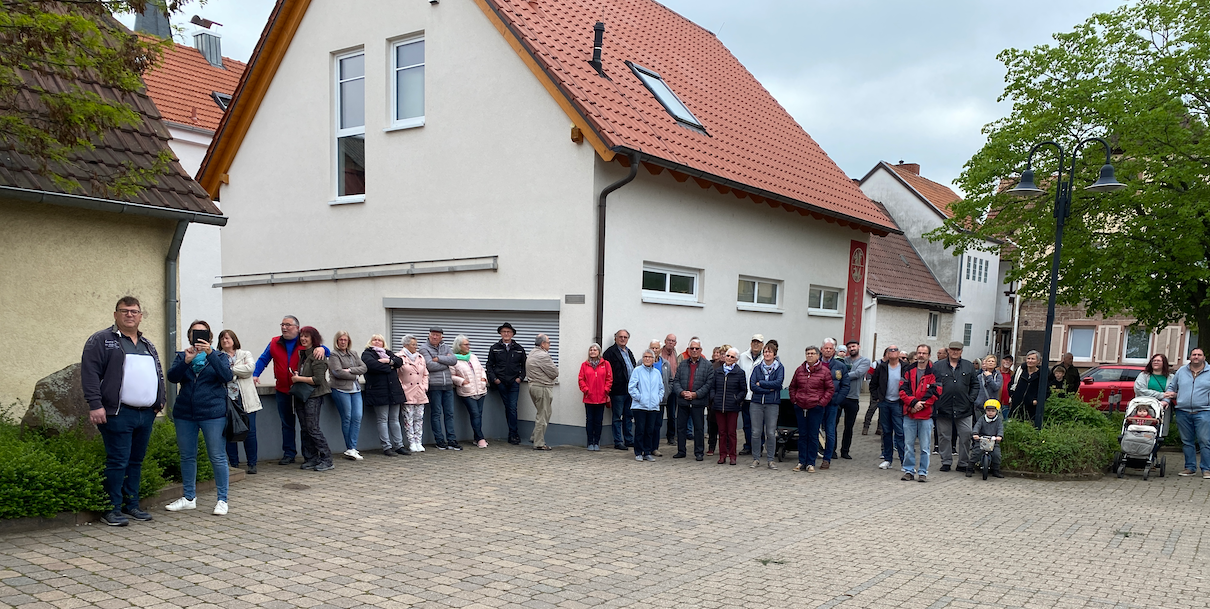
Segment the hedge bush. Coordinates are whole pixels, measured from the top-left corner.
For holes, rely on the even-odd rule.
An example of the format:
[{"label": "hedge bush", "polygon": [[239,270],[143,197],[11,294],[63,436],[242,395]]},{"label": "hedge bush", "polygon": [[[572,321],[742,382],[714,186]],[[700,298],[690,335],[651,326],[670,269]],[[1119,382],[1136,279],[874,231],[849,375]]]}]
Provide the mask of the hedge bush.
[{"label": "hedge bush", "polygon": [[[104,446],[99,436],[89,438],[79,429],[44,431],[23,428],[15,424],[0,421],[0,519],[31,517],[52,517],[62,512],[91,511],[105,511],[109,509],[109,499],[102,486],[105,457]],[[174,429],[171,422],[161,419],[156,421],[142,469],[140,493],[142,498],[155,494],[170,482],[180,482],[180,464]],[[205,456],[204,443],[199,440],[198,481],[213,479],[213,471]]]},{"label": "hedge bush", "polygon": [[1073,396],[1049,399],[1046,403],[1042,430],[1036,429],[1031,422],[1020,420],[1006,420],[1004,440],[1002,444],[1002,461],[1004,469],[1050,474],[1083,474],[1104,471],[1119,448],[1118,436],[1121,428],[1121,416],[1111,417]]}]

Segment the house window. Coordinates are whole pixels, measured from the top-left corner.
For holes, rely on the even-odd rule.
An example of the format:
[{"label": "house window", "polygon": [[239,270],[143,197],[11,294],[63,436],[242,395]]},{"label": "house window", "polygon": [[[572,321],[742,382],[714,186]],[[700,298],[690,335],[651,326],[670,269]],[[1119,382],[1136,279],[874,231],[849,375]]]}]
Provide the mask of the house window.
[{"label": "house window", "polygon": [[834,288],[818,286],[811,286],[809,291],[808,314],[816,315],[841,316],[840,308],[842,300],[841,295],[841,290]]},{"label": "house window", "polygon": [[698,302],[698,292],[700,281],[700,270],[669,267],[647,264],[643,266],[642,279],[642,301],[663,304],[694,304]]},{"label": "house window", "polygon": [[217,92],[219,91],[212,91],[211,97],[224,113],[228,108],[232,100],[232,96],[228,94]]},{"label": "house window", "polygon": [[969,323],[964,324],[964,332],[963,345],[969,347],[971,344],[971,340],[973,329],[973,325]]},{"label": "house window", "polygon": [[1198,336],[1197,332],[1191,331],[1187,331],[1187,346],[1185,356],[1186,360],[1193,349],[1198,348]]},{"label": "house window", "polygon": [[1125,329],[1125,339],[1123,342],[1123,362],[1128,363],[1145,363],[1149,360],[1150,333],[1145,329],[1135,326],[1130,326]]},{"label": "house window", "polygon": [[424,125],[425,109],[425,41],[421,38],[397,42],[392,45],[393,84],[392,91],[392,128],[402,128]]},{"label": "house window", "polygon": [[658,73],[631,62],[627,62],[627,64],[653,95],[664,107],[669,114],[679,122],[697,129],[705,130],[701,123],[680,100]]},{"label": "house window", "polygon": [[1074,360],[1087,361],[1092,361],[1093,346],[1095,333],[1095,328],[1089,327],[1071,327],[1068,332],[1068,350],[1073,356]]},{"label": "house window", "polygon": [[337,202],[347,202],[365,199],[365,79],[364,50],[336,57],[336,146]]},{"label": "house window", "polygon": [[991,346],[990,345],[990,330],[986,330],[985,333],[985,347]]},{"label": "house window", "polygon": [[928,312],[927,338],[932,339],[936,339],[938,335],[938,331],[940,314],[937,312]]},{"label": "house window", "polygon": [[751,310],[776,310],[780,307],[781,281],[745,277],[741,276],[738,280],[737,304],[740,309]]},{"label": "house window", "polygon": [[972,260],[973,260],[971,256],[966,256],[965,280],[972,280]]}]

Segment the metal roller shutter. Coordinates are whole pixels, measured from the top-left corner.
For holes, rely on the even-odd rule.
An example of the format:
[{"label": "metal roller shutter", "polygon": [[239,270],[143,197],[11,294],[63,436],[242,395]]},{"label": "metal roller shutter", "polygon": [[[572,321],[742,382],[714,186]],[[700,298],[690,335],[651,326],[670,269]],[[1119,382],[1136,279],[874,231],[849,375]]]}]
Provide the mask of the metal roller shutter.
[{"label": "metal roller shutter", "polygon": [[533,348],[536,335],[542,333],[548,335],[551,343],[550,353],[555,363],[559,363],[559,314],[555,311],[495,311],[473,310],[397,309],[390,309],[391,333],[389,338],[392,350],[401,349],[403,335],[412,334],[422,343],[427,339],[429,328],[436,326],[443,329],[445,342],[452,346],[454,338],[462,333],[470,339],[471,349],[486,366],[489,347],[500,340],[496,328],[505,321],[509,322],[517,331],[514,340],[528,351]]}]

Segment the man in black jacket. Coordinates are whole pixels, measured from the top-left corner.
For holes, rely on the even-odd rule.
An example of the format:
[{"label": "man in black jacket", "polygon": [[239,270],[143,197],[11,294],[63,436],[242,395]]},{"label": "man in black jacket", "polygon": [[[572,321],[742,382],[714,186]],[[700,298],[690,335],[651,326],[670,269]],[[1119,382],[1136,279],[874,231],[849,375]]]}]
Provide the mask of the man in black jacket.
[{"label": "man in black jacket", "polygon": [[155,347],[139,330],[143,314],[139,300],[127,295],[119,300],[115,308],[113,326],[95,333],[86,341],[81,358],[81,380],[83,395],[90,408],[89,418],[99,431],[107,452],[103,486],[111,501],[112,509],[101,517],[108,526],[128,526],[128,517],[143,521],[152,521],[152,516],[139,508],[141,470],[156,414],[165,407],[166,397],[164,372]]},{"label": "man in black jacket", "polygon": [[[965,471],[970,463],[969,459],[975,403],[978,397],[979,387],[976,378],[978,371],[972,362],[962,359],[963,343],[959,341],[949,343],[947,359],[934,363],[933,372],[941,394],[934,406],[934,416],[938,423],[939,451],[942,462],[941,471],[951,471],[954,443],[957,442],[958,458],[958,471]],[[954,438],[954,428],[958,434]]]},{"label": "man in black jacket", "polygon": [[631,409],[632,401],[628,388],[630,377],[637,363],[632,351],[626,346],[631,334],[623,328],[614,334],[614,343],[603,353],[603,359],[610,364],[612,373],[612,382],[610,393],[612,415],[614,448],[621,451],[633,446],[633,434]]},{"label": "man in black jacket", "polygon": [[705,427],[704,418],[704,410],[708,402],[712,385],[713,367],[710,361],[702,355],[702,346],[699,340],[695,339],[689,342],[688,351],[689,357],[678,364],[675,376],[672,381],[672,399],[676,399],[677,407],[676,429],[678,450],[673,458],[685,458],[689,421],[692,416],[694,433],[695,459],[701,462],[704,458],[705,445],[703,436]]},{"label": "man in black jacket", "polygon": [[502,339],[490,347],[486,369],[489,385],[499,392],[504,405],[508,430],[508,443],[516,445],[520,444],[520,435],[518,430],[517,407],[521,380],[524,376],[526,357],[525,349],[514,341],[515,330],[510,323],[506,322],[497,328]]},{"label": "man in black jacket", "polygon": [[900,350],[893,344],[887,347],[885,360],[879,362],[871,378],[870,385],[871,403],[878,405],[879,424],[882,432],[882,459],[879,465],[879,469],[890,469],[893,464],[896,451],[902,464],[905,453],[905,444],[903,426],[903,410],[900,402],[899,387],[905,367],[900,360]]}]

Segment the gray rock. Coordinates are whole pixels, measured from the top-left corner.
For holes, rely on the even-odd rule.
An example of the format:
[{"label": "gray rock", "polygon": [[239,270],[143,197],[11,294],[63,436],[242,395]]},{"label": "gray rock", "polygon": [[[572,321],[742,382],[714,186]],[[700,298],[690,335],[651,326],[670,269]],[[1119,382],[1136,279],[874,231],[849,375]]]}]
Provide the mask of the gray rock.
[{"label": "gray rock", "polygon": [[39,380],[36,385],[29,407],[22,420],[22,426],[52,430],[66,430],[79,425],[87,436],[93,436],[98,433],[95,425],[90,422],[88,405],[84,398],[81,384],[80,363],[74,363]]}]

